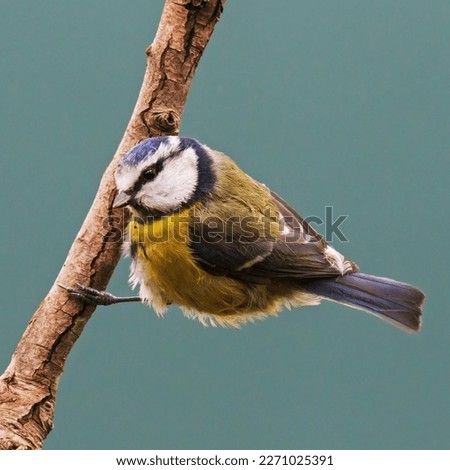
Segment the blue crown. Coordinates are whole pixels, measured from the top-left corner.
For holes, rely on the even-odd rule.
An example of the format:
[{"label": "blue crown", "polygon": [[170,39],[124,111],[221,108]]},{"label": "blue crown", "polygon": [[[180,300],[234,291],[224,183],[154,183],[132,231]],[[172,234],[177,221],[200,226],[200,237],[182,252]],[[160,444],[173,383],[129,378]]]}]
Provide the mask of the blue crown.
[{"label": "blue crown", "polygon": [[122,157],[122,162],[126,165],[132,166],[136,166],[150,154],[154,153],[158,150],[161,145],[168,142],[168,137],[152,137],[154,138],[149,138],[141,142],[134,147],[127,153]]},{"label": "blue crown", "polygon": [[[168,136],[162,137],[154,137],[146,139],[138,144],[122,157],[122,163],[131,166],[136,166],[148,156],[154,154],[162,144],[168,143]],[[178,151],[182,151],[188,148],[194,148],[197,154],[202,156],[205,152],[204,146],[198,140],[188,137],[178,137],[179,141]]]}]

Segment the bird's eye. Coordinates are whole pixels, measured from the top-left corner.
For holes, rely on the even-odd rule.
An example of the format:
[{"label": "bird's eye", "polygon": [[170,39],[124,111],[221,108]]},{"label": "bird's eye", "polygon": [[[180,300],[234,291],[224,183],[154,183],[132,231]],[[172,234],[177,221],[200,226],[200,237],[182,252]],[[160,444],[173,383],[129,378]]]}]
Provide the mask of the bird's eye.
[{"label": "bird's eye", "polygon": [[147,181],[151,181],[152,180],[156,177],[157,173],[157,171],[155,167],[153,166],[148,168],[142,173],[142,176],[143,180]]}]

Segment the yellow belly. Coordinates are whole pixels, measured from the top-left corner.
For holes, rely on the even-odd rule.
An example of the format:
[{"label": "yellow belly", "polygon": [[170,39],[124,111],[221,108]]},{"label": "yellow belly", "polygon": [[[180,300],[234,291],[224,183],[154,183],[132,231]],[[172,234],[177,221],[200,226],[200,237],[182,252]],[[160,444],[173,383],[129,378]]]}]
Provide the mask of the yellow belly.
[{"label": "yellow belly", "polygon": [[208,321],[232,325],[236,326],[255,317],[276,313],[281,307],[281,301],[270,296],[266,285],[245,284],[227,277],[211,275],[203,270],[196,264],[189,247],[189,211],[187,210],[148,224],[139,223],[136,219],[131,221],[128,228],[132,251],[142,277],[141,282],[145,282],[152,290],[157,289],[159,296],[168,302],[180,305],[191,315],[203,321],[202,316],[213,316]]}]

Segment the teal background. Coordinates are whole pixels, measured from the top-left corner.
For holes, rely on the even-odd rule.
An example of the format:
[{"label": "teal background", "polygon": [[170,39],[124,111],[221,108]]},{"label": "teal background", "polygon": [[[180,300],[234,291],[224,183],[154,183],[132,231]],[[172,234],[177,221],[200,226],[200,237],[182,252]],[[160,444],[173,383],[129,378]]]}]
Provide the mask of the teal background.
[{"label": "teal background", "polygon": [[[45,449],[229,449],[327,449],[424,449],[450,448],[449,364],[450,320],[448,304],[449,228],[450,2],[446,0],[311,1],[230,0],[194,78],[181,131],[231,155],[248,172],[283,195],[301,214],[323,217],[328,204],[336,214],[350,215],[342,228],[350,242],[333,245],[356,261],[362,270],[419,285],[427,294],[422,333],[411,336],[365,314],[329,303],[299,311],[295,310],[237,330],[208,328],[184,318],[176,306],[161,321],[146,306],[133,304],[98,309],[70,356],[59,388],[54,429],[45,443]],[[162,0],[30,1],[1,1],[0,23],[1,261],[0,369],[4,369],[30,317],[55,278],[95,194],[101,175],[119,143],[135,102],[145,68],[145,49],[154,36],[163,4]],[[127,295],[128,260],[122,260],[108,289],[116,294]]]}]

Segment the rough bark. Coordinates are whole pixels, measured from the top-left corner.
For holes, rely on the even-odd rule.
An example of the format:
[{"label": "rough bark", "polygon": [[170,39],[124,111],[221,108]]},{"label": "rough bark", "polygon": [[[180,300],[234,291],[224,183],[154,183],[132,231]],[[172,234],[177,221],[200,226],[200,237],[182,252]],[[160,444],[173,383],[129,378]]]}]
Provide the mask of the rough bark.
[{"label": "rough bark", "polygon": [[93,312],[95,308],[68,296],[65,290],[57,285],[74,286],[78,283],[101,289],[105,289],[120,257],[120,242],[118,234],[123,226],[126,213],[110,208],[115,194],[114,173],[119,157],[144,138],[157,135],[173,135],[178,133],[183,109],[192,79],[202,54],[212,34],[226,0],[167,0],[154,41],[147,50],[147,65],[143,82],[135,108],[118,149],[103,176],[98,191],[91,208],[68,254],[65,262],[54,284],[32,317],[7,369],[0,378],[0,449],[39,449],[52,428],[57,386],[69,353]]}]

